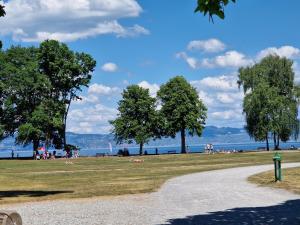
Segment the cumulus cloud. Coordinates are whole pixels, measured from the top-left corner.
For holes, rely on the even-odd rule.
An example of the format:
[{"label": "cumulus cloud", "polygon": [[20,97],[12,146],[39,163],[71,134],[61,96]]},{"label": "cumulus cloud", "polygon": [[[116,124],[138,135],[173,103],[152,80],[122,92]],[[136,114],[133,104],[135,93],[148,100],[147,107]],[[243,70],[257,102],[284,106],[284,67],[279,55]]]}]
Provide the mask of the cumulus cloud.
[{"label": "cumulus cloud", "polygon": [[143,88],[148,89],[151,96],[154,97],[155,97],[159,89],[159,85],[154,83],[155,84],[150,84],[150,83],[146,81],[143,81],[138,84],[138,85]]},{"label": "cumulus cloud", "polygon": [[190,82],[196,89],[200,98],[208,108],[208,124],[230,125],[241,126],[244,122],[242,112],[242,102],[244,95],[242,91],[238,89],[237,80],[237,75],[222,75],[220,76],[211,76],[205,77],[200,80],[195,80]]},{"label": "cumulus cloud", "polygon": [[292,59],[297,57],[300,56],[300,49],[296,48],[292,46],[284,46],[277,48],[275,47],[271,47],[264,49],[258,53],[257,58],[257,59],[261,59],[269,55],[277,55],[281,57],[285,57],[290,58]]},{"label": "cumulus cloud", "polygon": [[80,96],[81,99],[79,99],[73,102],[73,104],[78,105],[83,105],[88,103],[92,103],[92,104],[96,103],[100,101],[99,96],[91,94],[87,96]]},{"label": "cumulus cloud", "polygon": [[211,114],[212,118],[216,119],[227,120],[233,120],[240,119],[244,118],[242,116],[242,111],[240,110],[224,110],[226,111],[222,111],[212,112]]},{"label": "cumulus cloud", "polygon": [[117,94],[121,92],[120,88],[116,87],[105,86],[105,85],[95,83],[93,84],[89,87],[88,92],[90,94],[107,95]]},{"label": "cumulus cloud", "polygon": [[209,107],[213,106],[215,101],[213,97],[212,97],[206,92],[202,90],[200,90],[199,89],[198,94],[199,97],[206,106]]},{"label": "cumulus cloud", "polygon": [[236,103],[238,100],[239,102],[243,99],[244,95],[241,93],[243,92],[236,92],[232,93],[220,92],[222,93],[217,93],[217,98],[221,103],[228,104]]},{"label": "cumulus cloud", "polygon": [[216,77],[209,76],[202,79],[201,80],[191,81],[191,84],[201,88],[202,87],[206,89],[212,89],[222,91],[233,91],[237,90],[238,86],[237,85],[237,80],[236,76],[221,75]]},{"label": "cumulus cloud", "polygon": [[117,64],[111,62],[107,62],[109,63],[104,63],[106,64],[102,65],[101,69],[106,72],[115,72],[119,69],[118,68]]},{"label": "cumulus cloud", "polygon": [[248,65],[252,63],[253,61],[250,59],[249,59],[243,54],[236,51],[229,51],[224,54],[225,55],[216,56],[215,59],[212,60],[212,65],[222,67],[239,67]]},{"label": "cumulus cloud", "polygon": [[68,131],[79,133],[109,133],[111,129],[111,127],[109,123],[109,120],[113,120],[116,116],[117,115],[117,111],[115,108],[111,108],[100,104],[96,104],[96,105],[83,108],[79,109],[74,109],[70,111],[68,118]]},{"label": "cumulus cloud", "polygon": [[221,40],[216,39],[212,38],[214,39],[202,40],[194,40],[190,42],[189,43],[187,47],[188,50],[198,50],[206,52],[211,53],[219,52],[225,50],[226,47],[225,44],[220,41]]},{"label": "cumulus cloud", "polygon": [[219,55],[212,58],[197,59],[197,58],[189,56],[186,52],[180,52],[176,54],[177,58],[185,60],[188,65],[193,69],[206,68],[218,68],[233,67],[235,68],[249,65],[253,63],[252,59],[248,58],[243,54],[239,52],[235,51],[228,51],[223,55]]},{"label": "cumulus cloud", "polygon": [[185,60],[188,65],[193,69],[197,69],[199,67],[198,63],[199,64],[198,60],[195,58],[188,56],[187,53],[183,52],[180,52],[175,55],[176,57],[176,58]]},{"label": "cumulus cloud", "polygon": [[299,63],[298,62],[294,62],[293,64],[293,68],[295,75],[295,82],[296,84],[300,84],[300,70]]},{"label": "cumulus cloud", "polygon": [[150,32],[145,28],[136,24],[129,27],[122,26],[119,22],[121,18],[138,17],[143,10],[136,0],[54,0],[50,1],[36,0],[11,0],[9,1],[0,1],[0,3],[5,5],[6,15],[0,22],[1,29],[0,32],[1,35],[11,35],[15,41],[34,42],[38,42],[47,39],[55,39],[61,41],[72,41],[105,34],[114,34],[118,37],[130,37],[140,35],[146,35]]}]

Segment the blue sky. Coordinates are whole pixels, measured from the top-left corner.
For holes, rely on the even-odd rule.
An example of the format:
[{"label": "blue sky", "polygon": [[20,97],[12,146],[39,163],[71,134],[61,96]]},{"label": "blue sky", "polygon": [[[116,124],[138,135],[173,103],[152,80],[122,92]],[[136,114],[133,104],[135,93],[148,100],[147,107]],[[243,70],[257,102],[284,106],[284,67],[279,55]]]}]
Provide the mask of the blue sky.
[{"label": "blue sky", "polygon": [[243,95],[236,86],[237,71],[240,66],[246,66],[258,61],[265,55],[274,53],[291,58],[295,61],[296,80],[300,81],[300,70],[297,65],[300,55],[300,33],[298,29],[300,18],[300,1],[296,0],[285,1],[273,0],[268,1],[250,0],[239,1],[235,4],[231,4],[225,9],[226,17],[224,21],[215,17],[214,24],[209,22],[207,17],[193,13],[197,0],[166,0],[162,1],[142,0],[56,0],[49,1],[34,0],[11,0],[5,2],[8,15],[0,20],[0,35],[6,47],[18,44],[26,46],[35,45],[47,38],[57,39],[67,43],[73,50],[86,52],[92,55],[97,61],[97,66],[89,89],[85,89],[82,94],[83,102],[75,102],[72,106],[68,121],[68,130],[80,133],[106,133],[110,131],[108,120],[115,118],[117,112],[116,107],[122,91],[128,84],[137,84],[150,89],[150,93],[154,96],[160,84],[167,82],[170,78],[176,75],[184,75],[191,84],[196,87],[200,97],[209,108],[207,125],[242,127],[244,123],[241,106]]}]

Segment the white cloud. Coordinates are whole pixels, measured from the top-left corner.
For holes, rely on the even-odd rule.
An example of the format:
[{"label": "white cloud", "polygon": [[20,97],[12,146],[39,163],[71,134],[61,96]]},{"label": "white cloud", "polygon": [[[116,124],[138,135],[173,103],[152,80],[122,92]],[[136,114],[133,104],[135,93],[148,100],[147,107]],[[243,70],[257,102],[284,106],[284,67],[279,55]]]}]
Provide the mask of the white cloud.
[{"label": "white cloud", "polygon": [[118,37],[130,37],[142,34],[149,34],[148,30],[141,26],[136,24],[130,27],[124,27],[117,21],[123,18],[135,17],[139,16],[142,11],[141,7],[136,0],[53,0],[49,1],[37,0],[12,0],[4,2],[0,1],[4,5],[7,13],[5,17],[0,20],[0,35],[11,35],[16,41],[37,42],[47,39],[55,39],[61,41],[73,41],[104,34],[114,34]]},{"label": "white cloud", "polygon": [[223,75],[214,77],[210,76],[206,77],[200,80],[195,80],[190,82],[196,89],[200,98],[208,108],[208,117],[207,124],[211,125],[232,126],[241,126],[244,122],[242,111],[242,102],[244,95],[242,91],[238,88],[236,75]]},{"label": "white cloud", "polygon": [[78,105],[82,105],[90,103],[94,104],[100,101],[99,96],[97,96],[92,94],[87,95],[89,96],[80,96],[81,99],[79,99],[73,102],[73,104]]},{"label": "white cloud", "polygon": [[293,69],[295,74],[295,83],[299,84],[300,82],[300,68],[298,62],[294,61],[293,65]]},{"label": "white cloud", "polygon": [[198,95],[202,102],[208,107],[213,106],[215,100],[206,92],[202,90],[199,90],[198,93]]},{"label": "white cloud", "polygon": [[188,50],[200,50],[202,51],[211,53],[218,52],[225,50],[226,45],[219,40],[217,39],[209,39],[207,40],[194,40],[190,42],[189,43],[187,47]]},{"label": "white cloud", "polygon": [[100,84],[94,83],[96,84],[93,84],[89,87],[88,92],[90,94],[107,95],[119,94],[121,90],[117,87],[111,87]]},{"label": "white cloud", "polygon": [[198,60],[196,58],[190,57],[184,52],[180,52],[175,55],[176,57],[176,58],[185,60],[188,65],[193,69],[197,69],[198,67]]},{"label": "white cloud", "polygon": [[223,67],[221,68],[229,67],[233,67],[235,68],[249,65],[253,63],[252,59],[248,58],[243,54],[236,51],[228,51],[223,55],[219,55],[215,57],[211,58],[198,59],[194,57],[189,56],[186,52],[180,52],[176,54],[176,57],[185,60],[188,65],[193,69],[206,68],[212,68]]},{"label": "white cloud", "polygon": [[138,85],[143,88],[148,89],[149,89],[149,92],[152,97],[155,97],[160,87],[158,86],[160,85],[153,83],[155,84],[150,84],[150,83],[146,81],[143,81],[138,84]]},{"label": "white cloud", "polygon": [[115,72],[119,69],[118,68],[117,64],[111,62],[107,62],[109,63],[104,63],[106,64],[102,65],[101,69],[106,72]]},{"label": "white cloud", "polygon": [[264,49],[258,53],[257,58],[259,60],[269,55],[277,55],[281,57],[285,57],[293,59],[294,58],[300,56],[300,49],[296,48],[292,46],[283,46],[279,48],[273,47],[271,47]]},{"label": "white cloud", "polygon": [[237,118],[241,119],[243,118],[242,113],[242,111],[240,110],[224,110],[226,111],[222,111],[212,112],[211,114],[212,118],[216,119],[227,120],[237,119]]},{"label": "white cloud", "polygon": [[214,60],[212,60],[212,65],[220,67],[239,67],[248,65],[252,63],[253,61],[250,59],[249,59],[243,54],[236,51],[229,51],[224,54],[225,55],[216,56]]},{"label": "white cloud", "polygon": [[67,124],[68,128],[67,130],[72,132],[81,133],[109,133],[111,128],[111,125],[109,124],[109,120],[113,120],[116,116],[117,115],[117,111],[115,108],[111,108],[100,104],[95,104],[97,105],[85,107],[80,109],[74,109],[70,111],[68,118],[68,122]]},{"label": "white cloud", "polygon": [[217,99],[222,103],[226,104],[230,104],[234,103],[239,102],[243,99],[244,96],[242,92],[236,92],[232,93],[224,92],[220,92],[222,93],[217,93]]},{"label": "white cloud", "polygon": [[236,76],[230,76],[223,75],[216,77],[212,77],[210,76],[206,77],[201,80],[195,81],[191,81],[191,84],[197,86],[205,86],[206,88],[218,90],[229,91],[233,91],[238,89],[237,80]]},{"label": "white cloud", "polygon": [[217,95],[217,99],[221,102],[226,104],[231,103],[235,102],[234,101],[234,99],[227,93],[218,93]]}]

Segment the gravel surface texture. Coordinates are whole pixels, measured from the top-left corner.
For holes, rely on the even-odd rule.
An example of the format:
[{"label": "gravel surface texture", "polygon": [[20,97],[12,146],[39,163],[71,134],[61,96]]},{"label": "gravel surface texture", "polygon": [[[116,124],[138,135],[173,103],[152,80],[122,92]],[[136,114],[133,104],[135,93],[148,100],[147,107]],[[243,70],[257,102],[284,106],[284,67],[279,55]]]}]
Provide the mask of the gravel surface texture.
[{"label": "gravel surface texture", "polygon": [[[265,165],[261,166],[245,167],[212,171],[192,174],[174,178],[167,181],[158,192],[148,194],[134,195],[106,198],[98,198],[74,200],[68,200],[50,201],[3,206],[1,208],[16,210],[21,214],[24,225],[120,225],[163,225],[167,224],[178,225],[190,224],[195,225],[214,225],[267,224],[278,225],[283,224],[296,225],[300,225],[300,196],[283,190],[261,187],[251,184],[246,181],[248,176],[268,170],[273,169],[273,165]],[[300,166],[300,163],[291,163],[283,165],[285,168]]]}]

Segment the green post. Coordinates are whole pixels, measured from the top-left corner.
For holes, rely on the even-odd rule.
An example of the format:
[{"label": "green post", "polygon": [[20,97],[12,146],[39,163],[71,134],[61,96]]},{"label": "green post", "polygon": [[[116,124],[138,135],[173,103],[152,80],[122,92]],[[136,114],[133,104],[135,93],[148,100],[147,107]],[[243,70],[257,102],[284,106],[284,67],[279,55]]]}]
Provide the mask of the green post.
[{"label": "green post", "polygon": [[281,155],[279,153],[275,153],[274,158],[273,156],[274,165],[275,179],[276,183],[277,181],[281,181],[282,180],[281,165]]}]

